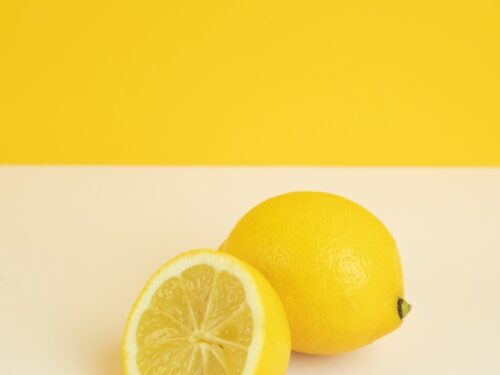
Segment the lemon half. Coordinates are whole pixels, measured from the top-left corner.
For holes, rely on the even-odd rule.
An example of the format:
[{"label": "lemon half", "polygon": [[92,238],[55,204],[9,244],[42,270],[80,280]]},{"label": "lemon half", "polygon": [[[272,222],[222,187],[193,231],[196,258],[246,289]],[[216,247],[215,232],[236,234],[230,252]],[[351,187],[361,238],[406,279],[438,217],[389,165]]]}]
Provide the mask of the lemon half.
[{"label": "lemon half", "polygon": [[134,375],[179,374],[202,375],[252,375],[285,374],[290,355],[290,332],[284,309],[276,293],[264,277],[252,267],[229,255],[209,250],[195,250],[183,254],[168,262],[152,276],[135,302],[128,319],[122,344],[122,357],[125,374]]}]

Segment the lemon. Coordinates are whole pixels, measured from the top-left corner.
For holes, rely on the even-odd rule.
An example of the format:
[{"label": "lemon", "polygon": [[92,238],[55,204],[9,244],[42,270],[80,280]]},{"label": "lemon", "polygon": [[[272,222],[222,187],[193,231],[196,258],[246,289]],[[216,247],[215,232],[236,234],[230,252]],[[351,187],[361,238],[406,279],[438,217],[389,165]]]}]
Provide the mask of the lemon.
[{"label": "lemon", "polygon": [[122,345],[122,357],[125,374],[136,375],[184,374],[189,375],[254,375],[285,374],[291,350],[289,326],[283,307],[276,293],[264,277],[252,267],[229,255],[209,250],[193,250],[177,257],[167,263],[152,276],[137,299],[128,318]]},{"label": "lemon", "polygon": [[352,350],[369,343],[395,329],[399,326],[410,307],[403,299],[404,293],[401,263],[395,241],[384,225],[371,213],[356,203],[336,195],[317,192],[294,192],[272,198],[258,205],[245,215],[237,224],[221,247],[222,252],[229,253],[253,265],[264,274],[279,294],[286,310],[292,334],[292,348],[296,351],[314,354],[333,354]]}]

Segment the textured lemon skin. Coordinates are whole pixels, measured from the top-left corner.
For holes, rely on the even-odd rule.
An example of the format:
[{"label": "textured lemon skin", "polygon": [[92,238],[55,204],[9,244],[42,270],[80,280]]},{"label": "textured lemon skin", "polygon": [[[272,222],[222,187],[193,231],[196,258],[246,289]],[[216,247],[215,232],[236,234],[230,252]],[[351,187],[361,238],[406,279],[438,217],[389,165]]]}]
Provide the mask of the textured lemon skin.
[{"label": "textured lemon skin", "polygon": [[126,343],[126,339],[129,334],[135,334],[129,331],[131,318],[135,315],[138,305],[146,291],[153,281],[166,269],[178,261],[185,258],[195,257],[201,254],[208,254],[211,256],[225,258],[225,261],[233,262],[241,270],[251,277],[254,286],[260,299],[260,303],[263,316],[261,330],[262,328],[262,341],[258,356],[255,370],[251,375],[270,375],[268,374],[284,375],[288,366],[291,352],[291,335],[286,313],[278,295],[271,285],[261,273],[252,266],[230,255],[206,249],[199,249],[186,252],[172,259],[166,263],[152,275],[135,301],[127,320],[121,346],[122,367],[125,375],[136,375],[129,372],[128,362],[135,359],[129,357]]},{"label": "textured lemon skin", "polygon": [[255,375],[285,374],[289,362],[291,351],[291,333],[285,309],[277,293],[266,278],[252,266],[246,264],[244,265],[251,274],[262,298],[264,315],[263,323],[264,339],[261,353],[261,357],[256,368]]},{"label": "textured lemon skin", "polygon": [[237,224],[221,247],[221,251],[232,254],[256,267],[270,282],[278,293],[286,310],[291,329],[293,350],[311,354],[334,354],[349,351],[367,344],[397,328],[401,323],[397,309],[398,298],[403,298],[404,291],[401,264],[395,241],[385,226],[371,213],[356,203],[336,195],[317,192],[294,192],[275,197],[261,203],[246,214]]}]

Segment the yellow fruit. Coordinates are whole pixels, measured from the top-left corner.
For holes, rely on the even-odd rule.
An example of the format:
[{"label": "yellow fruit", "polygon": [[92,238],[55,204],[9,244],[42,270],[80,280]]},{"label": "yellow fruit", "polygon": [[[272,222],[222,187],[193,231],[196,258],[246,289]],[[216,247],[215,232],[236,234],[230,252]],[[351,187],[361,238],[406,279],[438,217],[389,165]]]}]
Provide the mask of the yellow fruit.
[{"label": "yellow fruit", "polygon": [[180,374],[199,375],[254,375],[285,374],[290,354],[290,334],[286,315],[278,296],[264,277],[252,267],[229,255],[209,250],[195,250],[183,254],[168,262],[152,276],[137,299],[128,318],[122,345],[122,358],[125,374],[132,375]]},{"label": "yellow fruit", "polygon": [[280,296],[286,310],[292,334],[292,348],[297,351],[313,354],[331,354],[349,351],[371,342],[398,327],[410,307],[403,299],[404,291],[401,264],[395,241],[384,225],[371,213],[356,203],[336,195],[317,192],[296,192],[282,195],[268,200],[255,207],[240,220],[220,249],[250,263],[263,273]]}]

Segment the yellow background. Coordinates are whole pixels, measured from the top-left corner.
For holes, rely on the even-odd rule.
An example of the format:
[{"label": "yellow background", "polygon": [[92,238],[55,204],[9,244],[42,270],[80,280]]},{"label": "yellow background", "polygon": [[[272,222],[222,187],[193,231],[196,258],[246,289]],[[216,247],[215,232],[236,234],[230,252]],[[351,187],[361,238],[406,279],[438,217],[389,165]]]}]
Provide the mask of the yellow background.
[{"label": "yellow background", "polygon": [[52,0],[0,0],[0,163],[183,164],[402,165],[500,165],[500,0],[344,1],[252,0],[157,0],[151,1],[114,0],[60,1]]}]

